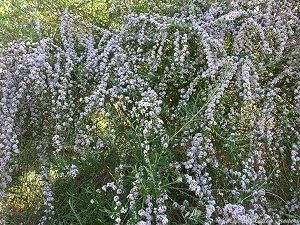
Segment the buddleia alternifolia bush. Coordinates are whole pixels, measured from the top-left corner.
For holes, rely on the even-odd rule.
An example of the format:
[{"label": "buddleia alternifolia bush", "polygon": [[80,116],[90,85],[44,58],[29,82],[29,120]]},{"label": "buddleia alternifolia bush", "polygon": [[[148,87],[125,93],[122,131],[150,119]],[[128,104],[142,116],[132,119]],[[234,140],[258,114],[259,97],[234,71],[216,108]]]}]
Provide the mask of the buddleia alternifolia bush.
[{"label": "buddleia alternifolia bush", "polygon": [[63,15],[60,29],[61,41],[45,38],[36,43],[15,42],[1,48],[0,76],[1,86],[0,136],[1,140],[1,197],[4,198],[13,172],[19,165],[18,156],[27,148],[35,149],[40,162],[41,175],[44,179],[44,214],[39,223],[43,224],[52,218],[55,211],[52,203],[54,198],[49,174],[50,158],[59,157],[64,151],[72,151],[82,157],[91,154],[103,156],[111,152],[118,156],[114,159],[117,166],[111,173],[110,181],[102,187],[100,194],[105,198],[107,192],[114,192],[113,209],[109,213],[115,224],[174,224],[178,223],[197,224],[226,224],[231,223],[252,224],[256,221],[276,222],[288,215],[296,215],[299,210],[300,119],[299,32],[296,1],[257,0],[253,1],[234,0],[230,1],[197,1],[192,2],[171,16],[151,13],[137,14],[131,13],[119,29],[104,30],[91,25],[80,26],[67,12]]}]

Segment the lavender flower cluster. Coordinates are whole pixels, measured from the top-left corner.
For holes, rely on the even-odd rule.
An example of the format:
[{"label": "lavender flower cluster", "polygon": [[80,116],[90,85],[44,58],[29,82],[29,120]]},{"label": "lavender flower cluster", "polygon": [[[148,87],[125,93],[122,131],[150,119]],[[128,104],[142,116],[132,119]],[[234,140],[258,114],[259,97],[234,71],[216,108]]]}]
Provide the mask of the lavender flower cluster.
[{"label": "lavender flower cluster", "polygon": [[[201,224],[226,224],[231,223],[252,224],[260,218],[275,222],[285,214],[299,210],[300,140],[300,121],[299,22],[297,15],[297,1],[254,0],[209,1],[196,0],[172,15],[164,15],[148,13],[140,14],[130,13],[121,28],[106,30],[87,24],[75,22],[68,12],[63,15],[60,28],[61,41],[45,38],[36,43],[14,42],[0,49],[0,197],[4,200],[20,155],[27,148],[35,149],[41,160],[41,174],[45,179],[44,190],[45,214],[40,224],[50,220],[55,210],[52,203],[54,197],[46,161],[51,157],[57,157],[65,151],[71,151],[83,157],[87,154],[105,154],[103,148],[118,152],[118,163],[110,182],[103,186],[99,194],[108,191],[116,192],[113,199],[114,211],[110,215],[115,224],[154,224],[163,225],[172,223],[172,213],[178,212],[182,221],[196,220]],[[79,170],[73,166],[68,174],[75,178]],[[100,120],[105,120],[106,126],[99,130]],[[277,207],[271,202],[280,201],[283,207]],[[288,185],[283,194],[281,187]]]}]

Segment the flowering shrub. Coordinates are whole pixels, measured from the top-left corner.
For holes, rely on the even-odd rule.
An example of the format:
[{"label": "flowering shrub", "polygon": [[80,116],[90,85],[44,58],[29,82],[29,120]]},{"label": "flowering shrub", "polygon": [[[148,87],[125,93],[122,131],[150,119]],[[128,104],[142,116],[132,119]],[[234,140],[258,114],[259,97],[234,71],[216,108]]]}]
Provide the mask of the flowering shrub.
[{"label": "flowering shrub", "polygon": [[[61,43],[45,37],[36,43],[14,42],[0,49],[1,108],[0,115],[1,138],[0,179],[0,194],[4,199],[14,171],[22,166],[21,156],[29,149],[34,149],[34,155],[40,164],[41,177],[44,181],[44,215],[38,224],[45,224],[55,216],[54,195],[49,171],[51,162],[68,151],[84,159],[91,155],[105,158],[109,154],[114,155],[114,170],[110,172],[109,181],[101,187],[98,194],[105,198],[113,191],[113,207],[105,211],[116,224],[228,224],[232,223],[253,224],[257,221],[278,221],[289,216],[297,216],[300,198],[299,188],[300,106],[299,48],[299,33],[296,1],[286,1],[282,2],[261,0],[203,1],[197,0],[170,15],[147,13],[138,14],[130,13],[120,29],[101,29],[89,24],[75,24],[73,17],[66,12],[63,16],[60,28]],[[70,166],[70,175],[76,179],[73,173],[80,174],[75,164]]]}]

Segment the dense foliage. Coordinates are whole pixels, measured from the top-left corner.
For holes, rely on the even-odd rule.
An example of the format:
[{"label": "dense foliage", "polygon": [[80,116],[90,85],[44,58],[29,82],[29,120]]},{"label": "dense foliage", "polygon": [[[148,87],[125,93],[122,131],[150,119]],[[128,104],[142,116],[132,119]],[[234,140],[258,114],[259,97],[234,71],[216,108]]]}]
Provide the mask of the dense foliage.
[{"label": "dense foliage", "polygon": [[[40,179],[44,203],[35,210],[40,217],[37,224],[135,224],[141,225],[160,224],[252,224],[265,221],[280,224],[282,220],[299,221],[300,123],[299,25],[297,1],[255,0],[208,1],[196,0],[171,12],[166,13],[153,11],[139,13],[132,11],[116,26],[101,26],[81,21],[66,10],[62,16],[58,37],[40,35],[36,42],[14,41],[0,48],[0,150],[0,194],[3,199],[7,199],[9,189],[18,173],[29,167],[40,171]],[[59,200],[67,194],[74,196],[83,194],[82,188],[76,188],[76,179],[81,179],[83,173],[96,182],[89,183],[89,196],[93,196],[80,210],[93,206],[92,215],[93,221],[83,221],[75,211],[71,198],[67,201],[76,219],[61,223]],[[2,224],[10,219],[9,207],[3,203]]]}]

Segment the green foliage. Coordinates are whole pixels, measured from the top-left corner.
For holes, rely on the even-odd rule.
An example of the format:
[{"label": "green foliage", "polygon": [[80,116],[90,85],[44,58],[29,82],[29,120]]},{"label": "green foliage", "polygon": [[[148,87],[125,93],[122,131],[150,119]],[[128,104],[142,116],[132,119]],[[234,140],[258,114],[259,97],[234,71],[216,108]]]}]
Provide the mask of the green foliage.
[{"label": "green foliage", "polygon": [[179,0],[165,0],[161,1],[157,0],[152,1],[138,0],[126,0],[124,1],[114,0],[46,0],[42,1],[38,0],[3,0],[0,4],[0,44],[4,44],[17,39],[36,41],[38,40],[37,27],[37,23],[41,23],[41,35],[49,37],[58,37],[59,33],[60,18],[63,12],[67,9],[79,21],[93,24],[99,27],[109,28],[118,27],[130,12],[140,13],[143,12],[158,12],[166,14],[172,14],[181,6],[189,3]]},{"label": "green foliage", "polygon": [[59,33],[60,16],[66,9],[78,17],[81,21],[92,22],[100,26],[108,26],[111,18],[109,18],[108,9],[110,1],[104,0],[81,1],[81,0],[68,1],[64,0],[49,0],[43,1],[35,0],[31,1],[23,0],[4,0],[0,6],[0,39],[1,43],[6,43],[10,41],[18,39],[37,40],[38,36],[36,32],[37,22],[41,22],[42,34],[46,36],[51,37],[58,35]]},{"label": "green foliage", "polygon": [[61,158],[60,161],[55,161],[55,166],[57,173],[65,172],[67,167],[71,164],[77,165],[79,173],[75,178],[65,177],[66,178],[61,177],[56,180],[53,187],[56,198],[54,205],[58,209],[53,223],[56,224],[99,224],[109,224],[110,219],[108,213],[103,209],[109,208],[111,202],[107,200],[114,196],[105,196],[99,195],[99,191],[101,188],[108,180],[111,176],[110,172],[115,164],[114,157],[115,156],[109,155],[105,158],[99,158],[91,157],[83,159],[79,159],[73,158],[73,160],[68,156]]}]

